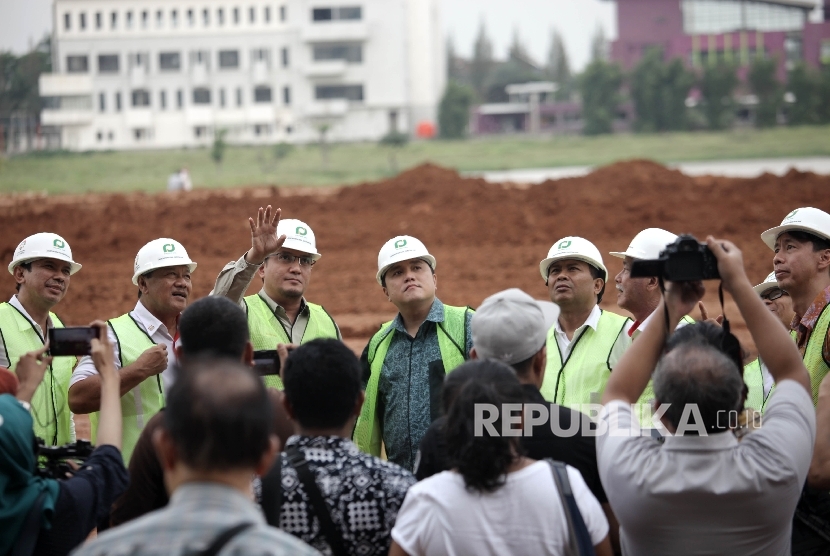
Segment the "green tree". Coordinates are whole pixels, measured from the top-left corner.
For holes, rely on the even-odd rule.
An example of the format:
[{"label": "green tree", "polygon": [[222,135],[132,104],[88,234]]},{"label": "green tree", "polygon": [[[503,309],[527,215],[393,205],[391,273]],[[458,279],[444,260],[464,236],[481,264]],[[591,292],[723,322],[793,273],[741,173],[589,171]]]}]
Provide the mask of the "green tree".
[{"label": "green tree", "polygon": [[703,104],[703,111],[709,128],[715,130],[724,129],[731,125],[734,109],[733,93],[738,83],[736,69],[733,65],[725,63],[719,63],[712,66],[706,66],[699,83]]},{"label": "green tree", "polygon": [[617,106],[619,102],[619,91],[622,81],[622,72],[617,64],[610,64],[601,60],[597,60],[590,63],[582,75],[580,81],[580,88],[583,104],[584,134],[589,135],[611,133]]},{"label": "green tree", "polygon": [[608,56],[608,43],[602,25],[598,22],[595,32],[591,40],[591,61],[606,61]]},{"label": "green tree", "polygon": [[663,60],[662,50],[658,48],[649,48],[632,73],[630,80],[630,88],[637,115],[635,130],[649,132],[687,129],[687,122],[685,101],[694,82],[694,76],[686,69],[681,60],[676,59],[667,64]]},{"label": "green tree", "polygon": [[469,121],[469,113],[475,94],[467,87],[451,81],[448,84],[439,106],[439,113],[438,117],[440,136],[444,138],[455,139],[463,138],[466,133]]},{"label": "green tree", "polygon": [[756,58],[750,67],[747,80],[751,90],[758,100],[755,123],[759,128],[776,126],[777,121],[777,115],[783,101],[783,88],[776,77],[777,65],[776,60],[769,58]]},{"label": "green tree", "polygon": [[470,81],[472,86],[480,98],[485,98],[485,93],[484,86],[489,74],[494,65],[493,56],[493,48],[492,43],[487,34],[483,18],[480,24],[479,32],[474,45],[473,57],[470,64]]},{"label": "green tree", "polygon": [[540,72],[527,64],[515,58],[510,58],[508,61],[498,64],[493,68],[484,85],[485,94],[484,99],[488,102],[508,102],[508,97],[506,90],[506,85],[536,81],[541,77]]},{"label": "green tree", "polygon": [[807,66],[804,62],[799,62],[788,74],[788,89],[796,99],[789,107],[788,121],[789,125],[805,125],[818,123],[821,99],[819,95],[820,85],[820,75]]},{"label": "green tree", "polygon": [[569,100],[574,92],[574,80],[572,75],[567,51],[561,35],[555,29],[551,33],[551,44],[548,53],[546,72],[550,78],[558,85],[558,89],[555,95],[555,100]]},{"label": "green tree", "polygon": [[43,107],[43,101],[39,93],[39,78],[42,73],[51,71],[51,39],[47,36],[31,51],[19,57],[9,52],[0,53],[0,118],[7,118],[13,113],[21,112],[38,117]]}]

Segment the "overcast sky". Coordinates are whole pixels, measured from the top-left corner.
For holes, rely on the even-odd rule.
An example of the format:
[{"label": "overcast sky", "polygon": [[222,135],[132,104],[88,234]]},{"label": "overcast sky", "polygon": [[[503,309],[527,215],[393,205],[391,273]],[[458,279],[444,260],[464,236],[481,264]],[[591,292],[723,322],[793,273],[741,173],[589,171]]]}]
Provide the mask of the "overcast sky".
[{"label": "overcast sky", "polygon": [[[603,26],[607,36],[613,36],[616,28],[614,2],[606,0],[440,0],[445,34],[453,38],[457,52],[465,57],[470,54],[482,19],[494,44],[496,57],[504,58],[515,29],[536,61],[545,61],[549,46],[551,30],[555,28],[563,34],[573,68],[580,69],[588,61],[590,41],[598,24]],[[22,53],[52,29],[51,0],[0,0],[0,49]]]}]

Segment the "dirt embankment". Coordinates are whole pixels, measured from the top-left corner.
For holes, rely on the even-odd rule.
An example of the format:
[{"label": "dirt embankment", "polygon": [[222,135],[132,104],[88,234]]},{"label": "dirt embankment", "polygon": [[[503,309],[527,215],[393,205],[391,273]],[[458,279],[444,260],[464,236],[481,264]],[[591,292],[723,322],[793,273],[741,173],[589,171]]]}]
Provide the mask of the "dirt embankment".
[{"label": "dirt embankment", "polygon": [[[692,178],[649,161],[631,161],[604,167],[585,177],[551,181],[528,187],[463,178],[453,171],[430,165],[421,166],[386,181],[318,192],[262,187],[155,194],[94,194],[50,197],[28,196],[0,196],[0,213],[4,232],[0,238],[0,260],[7,265],[19,240],[38,231],[53,231],[66,237],[84,270],[74,276],[67,297],[56,311],[69,324],[84,324],[95,318],[111,318],[134,307],[137,289],[131,283],[132,263],[138,249],[149,240],[167,236],[179,240],[199,266],[193,276],[195,298],[208,294],[222,265],[240,256],[250,244],[247,217],[268,202],[283,209],[283,216],[302,219],[313,228],[323,257],[315,268],[307,298],[328,308],[355,349],[395,311],[374,280],[378,250],[386,240],[401,233],[419,237],[437,258],[438,295],[446,303],[477,306],[487,295],[509,287],[520,287],[538,299],[547,299],[547,291],[538,272],[538,263],[557,239],[571,234],[586,237],[599,246],[612,277],[621,269],[621,261],[604,254],[626,248],[631,238],[644,227],[660,227],[679,233],[688,232],[702,238],[709,234],[733,240],[742,249],[750,278],[758,283],[772,270],[772,253],[759,239],[760,232],[778,224],[791,209],[810,205],[830,212],[830,177],[793,171],[782,177],[767,174],[754,179]],[[618,311],[613,284],[609,284],[602,307]],[[710,283],[706,301],[711,312],[718,313],[715,283]],[[6,299],[15,292],[11,278],[0,283],[0,297]],[[727,316],[739,321],[734,305],[727,303]],[[745,328],[738,326],[739,335],[746,341]]]}]

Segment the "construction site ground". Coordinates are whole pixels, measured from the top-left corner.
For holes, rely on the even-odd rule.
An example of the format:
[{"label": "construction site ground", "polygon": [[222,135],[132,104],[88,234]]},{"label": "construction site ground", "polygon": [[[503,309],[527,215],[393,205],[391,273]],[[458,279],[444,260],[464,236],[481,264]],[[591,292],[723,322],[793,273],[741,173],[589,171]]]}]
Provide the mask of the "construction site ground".
[{"label": "construction site ground", "polygon": [[[537,185],[499,184],[460,176],[455,171],[425,164],[385,181],[340,188],[307,188],[247,187],[150,194],[141,193],[64,195],[20,194],[0,196],[0,211],[4,232],[0,238],[0,255],[6,266],[21,238],[47,230],[64,236],[83,269],[73,277],[67,296],[54,310],[69,325],[84,325],[95,319],[108,319],[133,309],[138,289],[131,283],[134,257],[141,246],[154,238],[171,237],[181,242],[199,266],[193,275],[193,300],[208,294],[221,267],[242,255],[251,244],[247,218],[267,203],[282,208],[284,217],[301,219],[313,228],[322,257],[314,268],[306,299],[323,305],[338,323],[349,346],[359,353],[374,331],[397,313],[375,281],[378,249],[390,237],[405,234],[420,238],[437,259],[438,297],[447,304],[476,306],[489,294],[515,286],[542,300],[549,297],[537,265],[557,239],[571,234],[588,238],[600,248],[611,276],[601,307],[623,313],[617,306],[613,279],[623,263],[605,253],[624,250],[635,233],[650,226],[704,238],[709,234],[734,241],[741,248],[750,280],[759,284],[772,269],[773,252],[759,239],[761,232],[778,224],[794,207],[813,206],[830,212],[830,176],[792,171],[783,176],[767,174],[751,179],[705,176],[691,177],[649,161],[636,160],[605,166],[584,177],[545,181]],[[755,350],[734,304],[727,298],[726,313],[748,353]],[[720,314],[716,282],[709,282],[705,302],[712,316]],[[15,293],[12,277],[0,283],[0,297],[7,299]],[[260,286],[256,278],[248,293],[257,292]]]}]

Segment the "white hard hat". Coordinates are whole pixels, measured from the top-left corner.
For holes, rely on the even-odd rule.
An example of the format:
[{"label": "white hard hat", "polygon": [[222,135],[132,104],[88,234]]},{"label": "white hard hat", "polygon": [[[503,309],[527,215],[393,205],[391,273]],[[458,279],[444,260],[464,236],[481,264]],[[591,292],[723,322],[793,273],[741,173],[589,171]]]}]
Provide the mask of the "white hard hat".
[{"label": "white hard hat", "polygon": [[14,268],[20,264],[38,259],[49,258],[65,261],[71,263],[70,274],[73,274],[82,268],[82,265],[75,262],[72,258],[72,253],[69,244],[59,235],[52,233],[38,233],[24,239],[17,247],[14,252],[12,260],[8,267],[9,273],[14,274]]},{"label": "white hard hat", "polygon": [[775,272],[773,271],[766,277],[762,283],[757,285],[753,287],[754,291],[759,295],[763,295],[767,291],[774,288],[780,288],[775,275]]},{"label": "white hard hat", "polygon": [[818,209],[810,207],[802,207],[794,210],[787,215],[781,223],[781,225],[770,229],[761,234],[761,238],[767,246],[774,250],[775,241],[783,233],[789,231],[804,231],[821,237],[830,241],[830,214]]},{"label": "white hard hat", "polygon": [[286,234],[286,239],[283,245],[283,248],[294,250],[309,254],[314,261],[318,260],[321,256],[316,249],[315,235],[309,226],[300,220],[294,219],[285,219],[279,221],[276,232],[277,238]]},{"label": "white hard hat", "polygon": [[428,251],[424,244],[419,240],[411,236],[397,236],[386,242],[380,250],[378,256],[378,271],[376,275],[377,282],[382,285],[382,279],[388,268],[398,262],[413,259],[422,259],[428,262],[434,272],[436,265],[436,260]]},{"label": "white hard hat", "polygon": [[648,228],[638,233],[632,240],[628,248],[625,252],[610,252],[609,255],[619,258],[624,258],[627,256],[635,259],[646,260],[657,259],[667,245],[674,242],[677,238],[675,234],[659,228]]},{"label": "white hard hat", "polygon": [[135,259],[134,268],[134,274],[132,279],[133,285],[138,285],[138,277],[159,268],[187,265],[191,273],[196,269],[197,264],[190,259],[184,247],[178,242],[169,238],[160,238],[149,242],[139,250]]},{"label": "white hard hat", "polygon": [[560,239],[549,250],[547,258],[541,261],[539,267],[540,273],[546,282],[548,278],[548,269],[552,263],[558,260],[569,259],[579,260],[587,263],[599,269],[604,273],[603,280],[607,281],[608,272],[603,263],[600,252],[594,244],[583,238],[572,236]]}]

